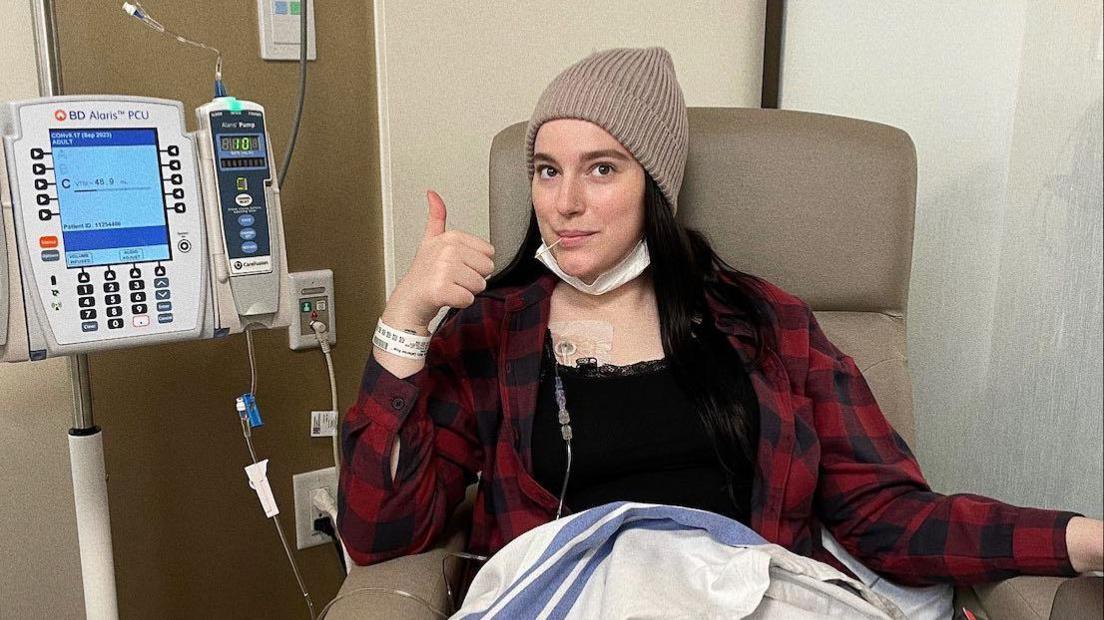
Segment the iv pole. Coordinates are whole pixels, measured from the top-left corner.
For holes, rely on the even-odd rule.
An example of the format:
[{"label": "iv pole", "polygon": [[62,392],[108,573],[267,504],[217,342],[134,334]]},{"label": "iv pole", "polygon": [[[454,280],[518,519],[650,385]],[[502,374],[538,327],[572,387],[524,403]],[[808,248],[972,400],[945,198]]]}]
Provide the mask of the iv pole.
[{"label": "iv pole", "polygon": [[[90,620],[118,620],[118,610],[102,434],[101,429],[94,424],[87,355],[69,356],[68,361],[74,396],[73,427],[68,431],[75,508],[86,616]],[[56,36],[56,20],[53,0],[31,0],[40,96],[57,96],[63,94]]]}]

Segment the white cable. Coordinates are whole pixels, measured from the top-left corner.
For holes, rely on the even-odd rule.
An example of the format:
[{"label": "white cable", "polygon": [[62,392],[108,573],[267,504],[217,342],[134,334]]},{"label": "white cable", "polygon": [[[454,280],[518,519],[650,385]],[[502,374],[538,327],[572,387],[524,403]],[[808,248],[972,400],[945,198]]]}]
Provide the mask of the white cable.
[{"label": "white cable", "polygon": [[[332,450],[336,475],[340,475],[341,467],[339,443],[340,431],[340,412],[338,408],[337,388],[330,344],[328,340],[327,327],[322,321],[312,320],[310,324],[326,361],[331,395],[331,409],[334,413],[335,419],[335,426],[332,438]],[[312,502],[315,507],[326,512],[330,515],[334,527],[335,535],[339,543],[346,562],[347,571],[352,562],[344,543],[337,529],[338,524],[336,503],[329,493],[324,493],[329,502],[324,505],[320,505],[319,501],[312,497]]]},{"label": "white cable", "polygon": [[335,472],[339,472],[341,466],[339,445],[340,423],[340,412],[338,408],[338,400],[335,374],[330,345],[327,334],[327,326],[322,321],[312,320],[310,324],[324,356],[327,366],[331,397],[331,409],[334,413],[335,419],[335,429],[332,438],[332,449],[335,468]]}]

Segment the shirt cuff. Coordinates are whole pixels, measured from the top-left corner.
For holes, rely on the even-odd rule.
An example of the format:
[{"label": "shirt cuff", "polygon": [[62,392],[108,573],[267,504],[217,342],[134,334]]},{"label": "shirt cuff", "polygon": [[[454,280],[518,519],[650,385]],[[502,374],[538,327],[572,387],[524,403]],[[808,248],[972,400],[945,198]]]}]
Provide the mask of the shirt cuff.
[{"label": "shirt cuff", "polygon": [[1013,533],[1013,557],[1018,569],[1023,575],[1076,576],[1077,574],[1071,563],[1067,546],[1066,532],[1069,521],[1074,517],[1083,515],[1075,512],[1025,508],[1015,521]]},{"label": "shirt cuff", "polygon": [[373,409],[379,414],[375,421],[389,430],[394,430],[401,427],[412,410],[418,396],[428,378],[428,367],[424,367],[416,373],[408,377],[400,379],[380,364],[373,355],[367,363],[361,388],[362,394],[367,394],[377,406]]}]

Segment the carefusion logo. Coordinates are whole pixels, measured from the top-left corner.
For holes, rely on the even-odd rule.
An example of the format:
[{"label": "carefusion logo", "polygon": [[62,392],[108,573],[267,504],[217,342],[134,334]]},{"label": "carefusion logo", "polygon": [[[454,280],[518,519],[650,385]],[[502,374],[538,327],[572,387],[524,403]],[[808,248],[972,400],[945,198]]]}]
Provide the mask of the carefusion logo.
[{"label": "carefusion logo", "polygon": [[61,109],[57,109],[54,113],[54,118],[59,122],[63,122],[67,119],[67,115],[66,111]]}]

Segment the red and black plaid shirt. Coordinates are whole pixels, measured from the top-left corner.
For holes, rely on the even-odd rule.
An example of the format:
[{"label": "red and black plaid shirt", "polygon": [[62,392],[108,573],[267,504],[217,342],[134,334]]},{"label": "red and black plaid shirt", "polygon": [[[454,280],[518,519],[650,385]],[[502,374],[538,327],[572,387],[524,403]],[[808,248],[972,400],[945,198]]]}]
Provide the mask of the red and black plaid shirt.
[{"label": "red and black plaid shirt", "polygon": [[[773,314],[777,346],[750,375],[760,405],[760,433],[749,526],[769,541],[848,571],[820,545],[820,528],[826,527],[845,549],[876,572],[906,586],[950,582],[963,585],[997,580],[1021,574],[1073,575],[1064,537],[1067,523],[1076,513],[1017,507],[977,495],[932,493],[912,453],[883,415],[856,363],[827,340],[807,303],[773,285],[760,280]],[[490,555],[521,534],[552,519],[559,499],[532,478],[531,442],[543,346],[555,276],[546,273],[530,286],[487,291],[443,324],[432,338],[425,368],[401,381],[370,358],[357,400],[341,426],[344,452],[339,494],[340,530],[350,555],[357,563],[367,564],[430,549],[480,471],[468,550]],[[746,360],[754,355],[752,326],[731,310],[711,305],[716,325]],[[390,475],[390,454],[397,433],[402,445],[395,478]]]}]

